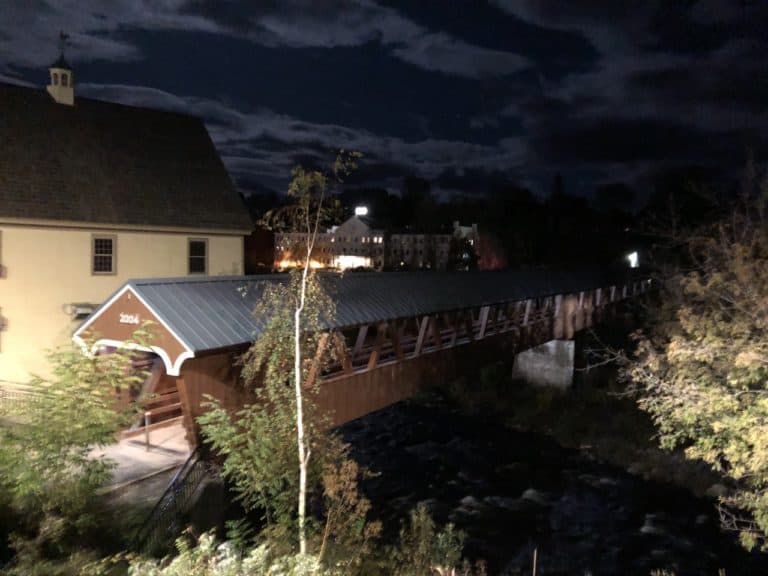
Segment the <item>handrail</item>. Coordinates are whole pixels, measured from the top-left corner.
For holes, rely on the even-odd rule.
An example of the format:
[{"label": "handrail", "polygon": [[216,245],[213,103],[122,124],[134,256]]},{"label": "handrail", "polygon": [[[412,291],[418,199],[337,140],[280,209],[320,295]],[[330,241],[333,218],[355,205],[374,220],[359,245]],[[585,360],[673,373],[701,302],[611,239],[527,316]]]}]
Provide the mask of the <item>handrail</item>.
[{"label": "handrail", "polygon": [[142,525],[137,531],[134,541],[138,551],[150,553],[168,543],[168,540],[178,535],[181,529],[180,525],[182,517],[188,510],[191,498],[206,475],[215,475],[215,468],[200,458],[200,452],[196,448],[174,476],[168,486],[151,511]]}]

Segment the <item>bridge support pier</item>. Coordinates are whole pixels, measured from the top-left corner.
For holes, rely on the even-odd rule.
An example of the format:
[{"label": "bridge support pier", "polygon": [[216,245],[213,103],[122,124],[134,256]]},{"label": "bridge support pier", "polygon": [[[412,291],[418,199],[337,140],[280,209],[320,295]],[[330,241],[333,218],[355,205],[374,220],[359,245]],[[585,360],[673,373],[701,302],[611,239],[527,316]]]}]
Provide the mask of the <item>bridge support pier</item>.
[{"label": "bridge support pier", "polygon": [[573,385],[574,368],[575,344],[574,340],[551,340],[545,343],[517,354],[515,358],[513,369],[513,377],[524,380],[532,385],[552,387],[562,389],[568,388]]}]

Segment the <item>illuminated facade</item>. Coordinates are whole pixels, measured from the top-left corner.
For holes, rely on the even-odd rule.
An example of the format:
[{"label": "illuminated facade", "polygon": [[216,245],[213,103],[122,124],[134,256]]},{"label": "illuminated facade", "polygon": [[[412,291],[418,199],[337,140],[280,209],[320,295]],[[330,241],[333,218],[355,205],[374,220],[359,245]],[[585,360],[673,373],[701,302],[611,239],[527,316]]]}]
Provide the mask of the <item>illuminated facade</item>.
[{"label": "illuminated facade", "polygon": [[50,69],[51,81],[47,91],[0,84],[0,142],[5,143],[0,168],[0,382],[27,382],[32,374],[48,375],[45,351],[70,341],[72,333],[97,306],[129,278],[243,274],[243,239],[253,226],[201,121],[195,117],[79,98],[75,100],[73,76],[65,61],[59,61]]},{"label": "illuminated facade", "polygon": [[[355,215],[339,225],[317,236],[310,264],[314,268],[331,268],[343,270],[347,269],[364,268],[382,270],[385,263],[384,232],[372,228],[363,216]],[[275,265],[277,269],[283,270],[301,265],[305,257],[307,246],[307,235],[303,233],[279,233],[275,235]]]},{"label": "illuminated facade", "polygon": [[[478,237],[478,225],[461,226],[459,222],[454,222],[451,234],[443,233],[433,234],[404,232],[388,233],[383,230],[373,228],[364,216],[356,214],[340,225],[318,234],[310,263],[312,269],[326,268],[342,270],[361,268],[376,270],[448,270],[453,242],[475,248]],[[307,234],[291,232],[275,234],[275,269],[284,270],[300,266],[304,262],[307,246]]]}]

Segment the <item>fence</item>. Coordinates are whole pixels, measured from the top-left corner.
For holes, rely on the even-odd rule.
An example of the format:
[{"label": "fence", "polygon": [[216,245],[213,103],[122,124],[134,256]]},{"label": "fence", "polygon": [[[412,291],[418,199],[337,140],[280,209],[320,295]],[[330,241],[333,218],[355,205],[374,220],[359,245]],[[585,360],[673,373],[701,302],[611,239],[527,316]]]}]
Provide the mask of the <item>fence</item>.
[{"label": "fence", "polygon": [[175,475],[166,490],[160,498],[136,534],[135,541],[136,550],[150,554],[164,551],[182,531],[185,514],[189,512],[195,492],[206,477],[219,475],[217,468],[201,459],[198,450],[195,450]]},{"label": "fence", "polygon": [[0,382],[0,418],[8,418],[12,419],[23,411],[22,404],[28,409],[30,403],[35,403],[40,398],[41,394],[39,390],[32,386],[21,384],[15,384],[4,382]]}]

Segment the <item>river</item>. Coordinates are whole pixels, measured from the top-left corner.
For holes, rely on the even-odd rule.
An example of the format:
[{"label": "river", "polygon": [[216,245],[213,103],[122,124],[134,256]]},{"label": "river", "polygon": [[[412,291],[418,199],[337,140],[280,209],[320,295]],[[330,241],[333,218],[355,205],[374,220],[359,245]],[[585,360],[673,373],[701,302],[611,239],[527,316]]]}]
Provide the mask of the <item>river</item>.
[{"label": "river", "polygon": [[515,431],[489,415],[466,413],[431,395],[426,399],[403,402],[343,426],[339,431],[352,448],[354,459],[379,475],[363,481],[362,488],[394,539],[397,527],[418,503],[425,503],[438,523],[452,522],[467,535],[465,552],[470,558],[486,560],[490,574],[531,574],[533,550],[537,550],[539,575],[577,574],[581,575],[650,574],[653,569],[673,570],[678,575],[718,574],[720,568],[729,576],[768,574],[768,555],[745,553],[732,535],[720,531],[713,501],[696,497],[683,488],[643,479],[576,450],[562,447],[543,434]]}]

